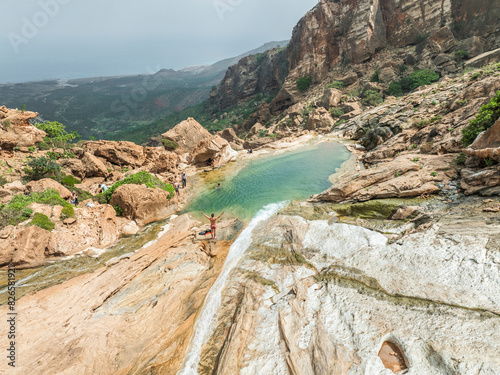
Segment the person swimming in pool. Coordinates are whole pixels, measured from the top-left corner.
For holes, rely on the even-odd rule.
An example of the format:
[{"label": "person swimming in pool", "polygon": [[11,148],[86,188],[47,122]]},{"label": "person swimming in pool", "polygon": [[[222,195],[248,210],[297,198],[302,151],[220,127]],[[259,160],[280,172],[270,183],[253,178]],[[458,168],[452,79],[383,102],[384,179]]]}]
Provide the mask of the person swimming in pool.
[{"label": "person swimming in pool", "polygon": [[216,221],[224,214],[224,210],[218,217],[215,217],[213,212],[210,217],[205,214],[206,213],[200,212],[210,221],[211,237],[212,239],[216,239]]}]

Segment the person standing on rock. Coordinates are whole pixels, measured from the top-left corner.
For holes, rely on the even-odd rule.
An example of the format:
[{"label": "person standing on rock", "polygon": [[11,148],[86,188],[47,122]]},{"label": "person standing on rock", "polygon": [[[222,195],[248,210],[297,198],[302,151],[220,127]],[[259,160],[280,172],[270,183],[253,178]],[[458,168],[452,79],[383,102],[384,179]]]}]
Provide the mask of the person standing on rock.
[{"label": "person standing on rock", "polygon": [[182,183],[184,189],[187,185],[187,176],[185,172],[183,172],[182,175]]},{"label": "person standing on rock", "polygon": [[180,183],[177,179],[174,183],[174,189],[177,196],[180,197],[180,190],[179,192],[180,187]]},{"label": "person standing on rock", "polygon": [[70,197],[70,204],[77,206],[78,206],[79,202],[78,201],[78,197],[76,191],[73,191]]},{"label": "person standing on rock", "polygon": [[219,218],[224,214],[224,210],[218,217],[215,217],[213,212],[211,215],[211,217],[207,216],[205,213],[201,212],[210,222],[211,237],[212,239],[216,239],[216,223]]}]

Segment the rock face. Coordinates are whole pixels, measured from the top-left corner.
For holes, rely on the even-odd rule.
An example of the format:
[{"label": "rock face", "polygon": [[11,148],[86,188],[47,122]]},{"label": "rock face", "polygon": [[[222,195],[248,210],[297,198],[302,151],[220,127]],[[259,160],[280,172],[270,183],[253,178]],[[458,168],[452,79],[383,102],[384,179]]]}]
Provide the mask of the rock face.
[{"label": "rock face", "polygon": [[71,196],[71,192],[65,187],[56,181],[50,178],[46,178],[36,181],[32,181],[25,185],[26,189],[29,193],[40,193],[45,191],[48,189],[53,189],[57,191],[62,199],[67,199]]},{"label": "rock face", "polygon": [[229,107],[247,99],[256,94],[261,93],[267,95],[280,88],[288,71],[287,66],[288,66],[286,50],[277,48],[266,52],[262,54],[248,56],[240,60],[237,65],[233,65],[228,69],[224,78],[218,87],[216,91],[211,93],[211,103],[216,105],[222,109]]},{"label": "rock face", "polygon": [[82,147],[94,155],[102,158],[112,164],[119,165],[140,166],[144,163],[145,157],[143,147],[135,144],[131,142],[123,141],[116,142],[112,141],[91,141],[83,143]]},{"label": "rock face", "polygon": [[469,147],[464,150],[465,153],[470,155],[475,156],[482,158],[493,158],[500,162],[500,119],[494,125],[484,132],[478,136],[474,142]]},{"label": "rock face", "polygon": [[[192,231],[199,231],[198,224],[184,215],[170,223],[170,230],[155,244],[123,259],[117,259],[93,273],[70,279],[66,282],[24,297],[16,306],[17,312],[23,316],[23,328],[16,339],[17,345],[30,353],[15,369],[18,373],[29,374],[36,368],[36,375],[77,374],[147,373],[152,370],[158,373],[175,373],[180,365],[191,335],[194,321],[208,291],[220,272],[230,244],[224,241],[212,244],[205,241],[196,241]],[[43,361],[46,355],[60,359],[57,361]],[[7,335],[2,335],[1,345],[7,345]],[[8,306],[0,306],[0,312],[6,315]]]},{"label": "rock face", "polygon": [[206,165],[210,159],[215,167],[219,167],[231,161],[236,160],[238,153],[232,149],[228,141],[215,134],[214,136],[201,140],[191,152],[189,158],[189,163],[196,165]]},{"label": "rock face", "polygon": [[342,96],[342,92],[338,90],[334,89],[329,89],[327,90],[326,90],[320,102],[320,103],[323,107],[327,109],[332,107],[336,107],[340,102]]},{"label": "rock face", "polygon": [[456,155],[449,155],[441,157],[420,155],[416,163],[414,155],[404,155],[396,158],[392,161],[380,164],[374,167],[345,175],[333,186],[325,192],[315,196],[316,200],[339,202],[350,201],[364,201],[377,198],[412,197],[437,193],[440,189],[437,184],[449,182],[455,173],[449,166],[453,164]]},{"label": "rock face", "polygon": [[328,111],[325,108],[321,107],[316,109],[312,112],[309,115],[307,123],[307,130],[315,130],[319,132],[326,133],[330,131],[334,125],[334,121],[332,117]]},{"label": "rock face", "polygon": [[235,132],[233,128],[227,128],[222,131],[222,132],[218,133],[219,136],[229,142],[230,146],[234,149],[241,149],[243,146],[243,140],[238,137]]},{"label": "rock face", "polygon": [[[375,58],[380,51],[394,47],[405,48],[416,44],[415,53],[411,57],[411,66],[419,63],[428,64],[441,54],[451,52],[458,42],[473,37],[480,39],[461,43],[461,48],[472,52],[471,57],[479,54],[481,50],[489,51],[500,47],[500,28],[497,21],[500,17],[500,8],[490,1],[414,0],[399,2],[392,0],[339,0],[322,0],[300,20],[294,29],[283,60],[288,69],[287,77],[280,82],[281,89],[271,106],[273,112],[284,109],[295,103],[300,95],[297,91],[295,81],[302,77],[309,77],[315,82],[319,82],[334,69],[343,65],[361,64]],[[224,109],[251,95],[264,92],[261,87],[274,86],[277,81],[275,73],[283,62],[277,60],[270,66],[268,60],[248,70],[249,61],[240,61],[240,65],[230,68],[224,80],[213,95],[212,100]],[[447,72],[456,72],[453,61],[442,61],[440,69]],[[383,67],[382,81],[392,79],[394,73]],[[253,71],[258,71],[261,77],[266,77],[267,83],[256,79]],[[347,84],[354,83],[358,78],[355,74],[350,76]],[[485,56],[477,60],[477,66],[486,63]],[[490,55],[488,62],[495,57]],[[475,60],[466,64],[475,64]]]},{"label": "rock face", "polygon": [[176,210],[176,205],[174,201],[169,199],[170,193],[158,188],[154,189],[141,185],[126,184],[119,187],[113,194],[110,204],[113,206],[118,205],[123,211],[123,215],[128,218],[135,221],[139,226],[143,226],[149,223],[163,219],[173,214]]},{"label": "rock face", "polygon": [[499,234],[500,226],[492,223],[478,231],[483,217],[465,214],[459,221],[440,221],[425,232],[408,235],[391,244],[382,233],[342,223],[329,223],[325,220],[307,220],[301,217],[284,214],[274,216],[254,230],[250,247],[239,267],[226,283],[214,333],[203,348],[198,373],[229,374],[359,374],[384,375],[408,368],[408,374],[457,374],[496,373],[500,371],[498,352],[500,348],[500,280],[498,276],[498,253],[487,250],[489,241]]},{"label": "rock face", "polygon": [[16,147],[33,147],[38,143],[42,142],[47,133],[29,124],[29,120],[37,117],[38,113],[26,111],[22,111],[11,109],[7,109],[4,105],[0,109],[0,150],[12,150]]},{"label": "rock face", "polygon": [[81,159],[83,167],[84,173],[83,171],[84,178],[91,177],[107,177],[109,173],[106,167],[103,162],[93,155],[85,151],[83,158]]},{"label": "rock face", "polygon": [[177,125],[172,129],[163,134],[162,135],[163,139],[167,139],[176,142],[180,147],[175,151],[184,153],[189,152],[202,140],[211,136],[211,134],[204,128],[193,118],[188,118],[187,120],[183,121]]}]

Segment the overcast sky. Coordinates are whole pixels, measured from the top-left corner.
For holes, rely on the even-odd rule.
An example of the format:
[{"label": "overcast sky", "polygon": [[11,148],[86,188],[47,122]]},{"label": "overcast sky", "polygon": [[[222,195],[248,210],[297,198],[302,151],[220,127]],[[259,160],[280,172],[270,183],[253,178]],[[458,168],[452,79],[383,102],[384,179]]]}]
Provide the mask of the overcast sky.
[{"label": "overcast sky", "polygon": [[299,19],[319,1],[316,0],[86,0],[0,0],[0,12],[2,20],[0,24],[0,82],[18,82],[51,78],[70,78],[145,73],[162,68],[180,69],[187,66],[209,64],[228,57],[232,57],[258,47],[268,41],[289,39],[293,28]]}]

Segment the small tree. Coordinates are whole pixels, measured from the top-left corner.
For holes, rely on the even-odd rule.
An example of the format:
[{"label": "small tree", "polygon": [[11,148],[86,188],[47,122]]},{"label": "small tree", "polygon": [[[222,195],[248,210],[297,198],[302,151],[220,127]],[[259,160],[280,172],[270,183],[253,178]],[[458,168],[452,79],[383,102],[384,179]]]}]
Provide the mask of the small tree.
[{"label": "small tree", "polygon": [[52,146],[56,146],[70,142],[77,138],[80,138],[80,135],[76,132],[72,132],[68,133],[65,126],[57,121],[52,121],[54,122],[40,123],[35,124],[36,127],[43,131],[47,133],[47,137],[43,140],[47,143],[51,144]]},{"label": "small tree", "polygon": [[312,79],[309,77],[303,77],[296,80],[297,89],[300,91],[307,91],[309,88],[312,82]]},{"label": "small tree", "polygon": [[163,138],[162,143],[166,150],[172,151],[176,150],[179,146],[176,142],[168,139],[164,139]]},{"label": "small tree", "polygon": [[46,177],[55,176],[60,169],[60,165],[54,161],[49,159],[45,157],[41,157],[39,158],[31,159],[27,164],[27,168],[24,169],[24,171],[30,179],[34,180],[38,180]]}]

